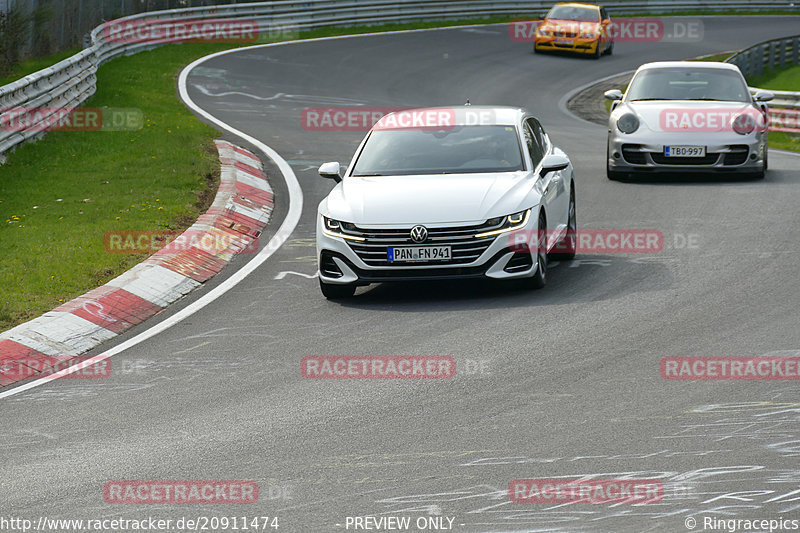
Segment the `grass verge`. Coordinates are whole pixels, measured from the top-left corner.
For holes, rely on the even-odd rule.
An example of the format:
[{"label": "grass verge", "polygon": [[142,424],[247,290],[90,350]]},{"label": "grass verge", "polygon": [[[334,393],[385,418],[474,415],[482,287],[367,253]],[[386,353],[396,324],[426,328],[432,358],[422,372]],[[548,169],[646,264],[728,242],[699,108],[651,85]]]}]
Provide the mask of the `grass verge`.
[{"label": "grass verge", "polygon": [[212,141],[218,132],[196,119],[180,102],[175,91],[175,79],[179,69],[196,58],[221,49],[223,45],[187,44],[160,48],[109,62],[99,69],[97,92],[84,106],[138,108],[143,114],[142,128],[132,131],[51,132],[38,142],[21,145],[0,168],[0,240],[3,244],[3,260],[0,264],[0,331],[36,316],[111,279],[142,260],[146,256],[109,254],[105,251],[103,236],[108,230],[139,230],[184,229],[206,208],[216,188],[218,162]]}]

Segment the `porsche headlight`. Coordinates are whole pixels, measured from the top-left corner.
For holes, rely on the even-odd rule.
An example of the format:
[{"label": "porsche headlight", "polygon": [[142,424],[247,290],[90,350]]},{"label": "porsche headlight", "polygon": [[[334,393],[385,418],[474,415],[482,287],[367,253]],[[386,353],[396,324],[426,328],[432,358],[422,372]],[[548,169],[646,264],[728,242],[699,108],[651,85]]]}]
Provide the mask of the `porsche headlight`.
[{"label": "porsche headlight", "polygon": [[748,113],[744,113],[737,116],[733,121],[732,127],[735,132],[742,135],[746,135],[750,133],[755,129],[756,123],[755,119],[752,115]]},{"label": "porsche headlight", "polygon": [[629,134],[635,132],[638,128],[640,123],[638,118],[634,114],[630,113],[626,113],[619,117],[617,121],[617,128],[624,133]]},{"label": "porsche headlight", "polygon": [[492,219],[488,222],[495,224],[501,224],[500,228],[482,233],[476,234],[474,238],[482,238],[501,234],[521,229],[526,226],[530,217],[531,210],[527,209],[504,217],[499,217],[496,219]]},{"label": "porsche headlight", "polygon": [[365,238],[354,235],[350,235],[343,233],[343,229],[353,225],[323,216],[323,223],[325,232],[327,235],[360,242],[365,240]]}]

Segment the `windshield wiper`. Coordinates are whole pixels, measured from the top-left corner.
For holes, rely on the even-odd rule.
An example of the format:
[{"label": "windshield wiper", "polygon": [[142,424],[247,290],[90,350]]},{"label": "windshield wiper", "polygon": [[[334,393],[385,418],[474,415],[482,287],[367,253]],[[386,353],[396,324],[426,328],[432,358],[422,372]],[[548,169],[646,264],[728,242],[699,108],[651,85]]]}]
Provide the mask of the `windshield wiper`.
[{"label": "windshield wiper", "polygon": [[678,99],[670,98],[658,98],[653,97],[649,98],[641,98],[631,99],[631,101],[648,101],[667,100],[676,100]]}]

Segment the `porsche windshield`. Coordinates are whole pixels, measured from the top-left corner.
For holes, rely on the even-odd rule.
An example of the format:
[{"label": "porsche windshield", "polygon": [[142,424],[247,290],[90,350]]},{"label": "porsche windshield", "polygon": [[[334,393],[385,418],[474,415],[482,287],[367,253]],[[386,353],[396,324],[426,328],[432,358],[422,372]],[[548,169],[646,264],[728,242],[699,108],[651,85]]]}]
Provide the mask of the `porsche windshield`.
[{"label": "porsche windshield", "polygon": [[501,172],[518,171],[524,169],[516,127],[497,125],[480,125],[476,126],[457,126],[446,130],[418,129],[397,129],[373,130],[355,164],[352,176],[369,176]]},{"label": "porsche windshield", "polygon": [[687,68],[660,68],[643,70],[634,78],[628,90],[628,97],[629,101],[644,100],[700,100],[723,101],[750,102],[750,97],[747,87],[739,74],[731,70],[700,68],[695,69]]}]

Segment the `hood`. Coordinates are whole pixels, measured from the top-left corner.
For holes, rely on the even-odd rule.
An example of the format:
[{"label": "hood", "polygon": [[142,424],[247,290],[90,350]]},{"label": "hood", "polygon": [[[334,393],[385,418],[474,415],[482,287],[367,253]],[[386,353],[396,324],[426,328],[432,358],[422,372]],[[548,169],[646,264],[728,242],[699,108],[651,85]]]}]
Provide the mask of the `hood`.
[{"label": "hood", "polygon": [[333,218],[362,225],[396,225],[482,222],[489,218],[510,214],[531,206],[521,206],[536,182],[528,171],[502,173],[359,177],[348,177],[335,187],[321,206],[323,213]]},{"label": "hood", "polygon": [[554,19],[546,19],[542,24],[541,28],[550,31],[554,31],[579,34],[582,33],[598,33],[600,30],[600,23],[596,21],[583,21]]},{"label": "hood", "polygon": [[618,108],[614,114],[618,116],[624,113],[626,109],[634,112],[646,128],[655,132],[732,132],[732,120],[742,113],[750,113],[755,117],[759,114],[750,104],[742,102],[690,101],[677,101],[650,101],[632,102]]}]

